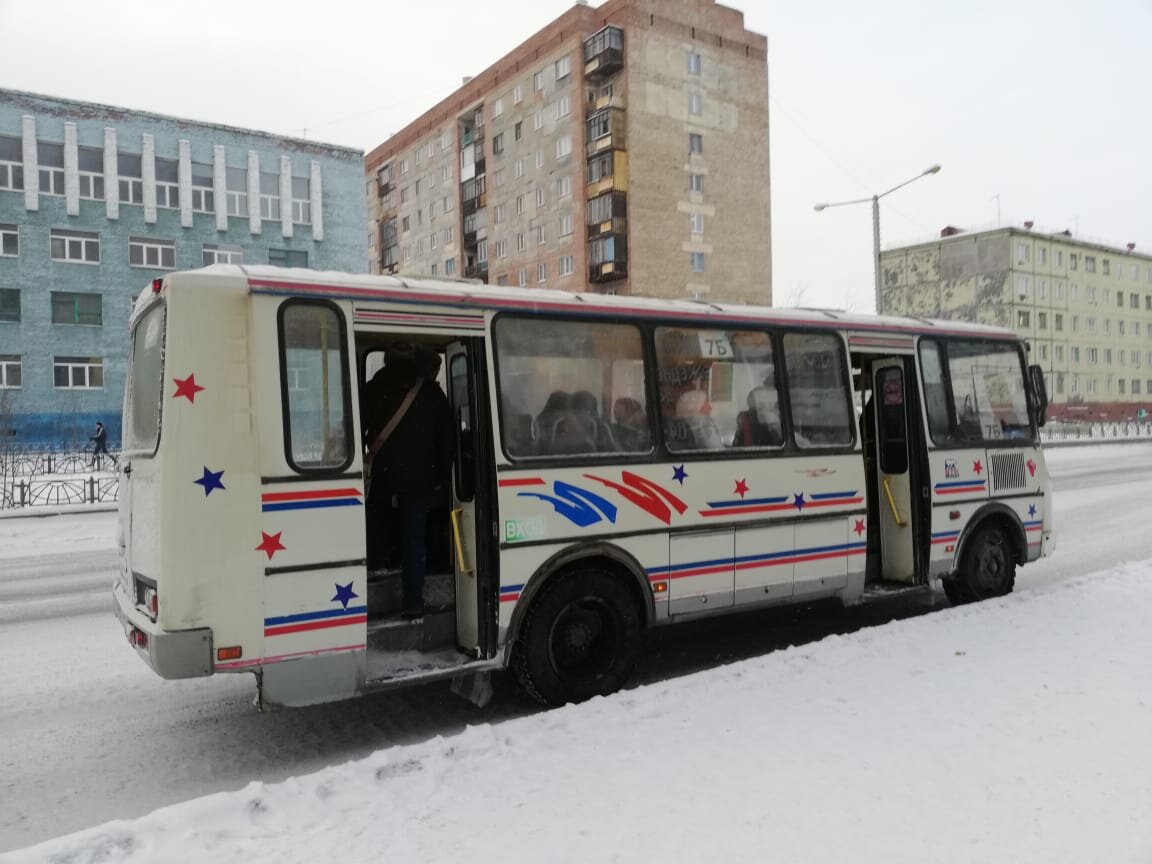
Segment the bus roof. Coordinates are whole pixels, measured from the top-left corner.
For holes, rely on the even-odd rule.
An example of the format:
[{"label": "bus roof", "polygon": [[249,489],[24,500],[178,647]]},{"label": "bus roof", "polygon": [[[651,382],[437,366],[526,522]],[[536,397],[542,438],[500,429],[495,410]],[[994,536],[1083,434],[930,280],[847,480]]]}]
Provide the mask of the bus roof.
[{"label": "bus roof", "polygon": [[840,330],[921,334],[956,335],[1019,341],[1017,334],[1010,329],[950,320],[850,313],[838,310],[800,308],[796,309],[629,296],[607,295],[489,285],[474,281],[424,277],[355,274],[258,265],[215,265],[195,272],[199,275],[222,275],[245,278],[252,293],[400,303],[427,306],[465,307],[480,310],[505,310],[544,314],[548,313],[608,317],[632,316],[645,319],[744,324],[752,323],[809,326]]}]

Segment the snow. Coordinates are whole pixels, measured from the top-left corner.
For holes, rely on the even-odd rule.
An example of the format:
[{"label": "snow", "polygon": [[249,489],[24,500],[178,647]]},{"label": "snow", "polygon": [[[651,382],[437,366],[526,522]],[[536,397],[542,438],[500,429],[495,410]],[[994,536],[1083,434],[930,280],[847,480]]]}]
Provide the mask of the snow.
[{"label": "snow", "polygon": [[[283,734],[279,718],[308,718],[309,739],[298,743],[296,776],[174,804],[135,819],[113,821],[2,856],[3,862],[368,861],[669,861],[1036,862],[1152,861],[1152,633],[1145,610],[1152,605],[1152,504],[1143,493],[1152,447],[1142,444],[1050,450],[1057,495],[1057,550],[1052,558],[1021,570],[1017,593],[997,601],[949,609],[838,635],[694,674],[639,686],[607,699],[428,736],[309,773],[326,737],[341,737],[346,705],[259,716],[239,704],[244,677],[193,682],[223,700],[213,734],[190,735],[173,723],[169,747],[180,752],[175,768],[162,764],[160,780],[176,780],[200,768],[224,772],[228,738]],[[100,718],[102,702],[146,696],[162,686],[125,651],[111,656],[112,634],[96,639],[76,661],[81,674],[64,676],[76,693],[42,680],[33,686],[13,668],[32,656],[28,637],[66,639],[67,620],[84,632],[95,629],[84,617],[0,627],[0,690],[12,701],[1,709],[0,730],[22,729],[34,739],[38,720],[18,707],[47,689],[54,710]],[[0,738],[0,825],[34,777],[7,782],[9,757]],[[45,807],[105,808],[70,789],[28,790]],[[413,704],[395,694],[348,705],[374,705],[377,723],[391,724]],[[73,747],[98,746],[102,738],[136,734],[134,730],[102,729],[98,723]],[[102,664],[115,668],[109,685],[83,687],[83,673]],[[46,529],[29,527],[57,552],[68,543]],[[151,764],[141,757],[130,767],[143,784]],[[53,767],[62,778],[70,768],[67,748]],[[248,777],[276,773],[247,762]]]}]

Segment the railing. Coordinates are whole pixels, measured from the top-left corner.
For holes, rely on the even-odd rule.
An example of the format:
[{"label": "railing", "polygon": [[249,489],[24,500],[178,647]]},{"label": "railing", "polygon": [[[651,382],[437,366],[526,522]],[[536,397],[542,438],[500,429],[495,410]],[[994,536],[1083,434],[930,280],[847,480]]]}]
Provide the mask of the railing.
[{"label": "railing", "polygon": [[113,452],[93,458],[91,451],[77,450],[9,450],[0,453],[0,509],[114,502],[118,497],[118,454]]},{"label": "railing", "polygon": [[1152,424],[1133,421],[1121,422],[1073,423],[1050,422],[1041,431],[1041,442],[1098,441],[1146,439],[1152,440]]}]

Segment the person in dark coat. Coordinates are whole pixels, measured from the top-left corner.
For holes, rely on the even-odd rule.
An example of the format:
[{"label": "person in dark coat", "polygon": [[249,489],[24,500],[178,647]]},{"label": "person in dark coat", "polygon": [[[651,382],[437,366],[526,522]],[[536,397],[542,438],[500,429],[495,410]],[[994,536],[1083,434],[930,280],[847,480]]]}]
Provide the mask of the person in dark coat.
[{"label": "person in dark coat", "polygon": [[424,611],[423,592],[427,562],[427,520],[434,493],[448,482],[451,463],[452,424],[447,399],[434,378],[439,368],[439,356],[431,352],[418,352],[410,346],[397,346],[386,351],[386,364],[373,378],[366,389],[365,403],[368,420],[365,442],[368,447],[399,409],[418,380],[423,382],[403,416],[374,457],[367,503],[369,570],[391,564],[399,550],[403,568],[403,615],[413,619],[421,617]]},{"label": "person in dark coat", "polygon": [[106,446],[107,436],[107,432],[102,422],[97,420],[94,436],[90,436],[89,440],[95,442],[92,456],[91,467],[96,467],[99,455],[105,455],[110,457],[114,464],[118,464],[116,457],[109,453]]}]

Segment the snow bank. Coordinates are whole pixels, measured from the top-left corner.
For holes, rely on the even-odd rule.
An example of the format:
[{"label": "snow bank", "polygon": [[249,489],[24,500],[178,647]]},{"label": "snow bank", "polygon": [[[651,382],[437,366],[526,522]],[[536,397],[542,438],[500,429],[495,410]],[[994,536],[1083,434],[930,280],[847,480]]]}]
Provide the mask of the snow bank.
[{"label": "snow bank", "polygon": [[3,861],[106,862],[375,862],[826,861],[877,862],[1147,862],[1152,859],[1152,632],[1145,615],[1152,604],[1152,561],[987,603],[935,612],[556,711],[468,730],[459,736],[381,751],[365,759],[273,785],[254,783],[239,792],[221,793],[50,841],[7,856]]}]

